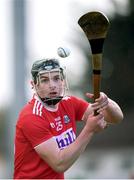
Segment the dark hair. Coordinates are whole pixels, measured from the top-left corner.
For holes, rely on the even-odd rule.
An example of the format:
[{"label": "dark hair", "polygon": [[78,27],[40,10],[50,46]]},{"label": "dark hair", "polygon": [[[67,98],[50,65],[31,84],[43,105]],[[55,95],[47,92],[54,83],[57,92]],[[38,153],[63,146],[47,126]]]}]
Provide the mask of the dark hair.
[{"label": "dark hair", "polygon": [[59,68],[60,71],[64,79],[63,68],[61,68],[58,60],[53,58],[54,59],[43,59],[35,61],[32,66],[31,71],[32,77],[34,81],[35,84],[37,80],[38,73],[43,70],[49,71],[50,70]]}]

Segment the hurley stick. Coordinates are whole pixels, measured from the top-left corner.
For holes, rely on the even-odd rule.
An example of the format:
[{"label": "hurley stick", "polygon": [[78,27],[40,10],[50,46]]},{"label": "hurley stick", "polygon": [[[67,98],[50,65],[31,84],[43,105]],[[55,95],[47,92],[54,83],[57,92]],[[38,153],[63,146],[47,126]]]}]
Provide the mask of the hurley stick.
[{"label": "hurley stick", "polygon": [[[85,33],[87,37],[91,47],[92,57],[93,80],[94,102],[95,100],[95,99],[99,98],[100,94],[101,76],[102,64],[102,57],[104,41],[106,37],[109,26],[109,21],[107,17],[102,13],[97,11],[93,12],[90,12],[80,17],[80,18],[78,21],[78,23],[82,29]],[[95,115],[97,115],[97,111],[95,111]]]}]

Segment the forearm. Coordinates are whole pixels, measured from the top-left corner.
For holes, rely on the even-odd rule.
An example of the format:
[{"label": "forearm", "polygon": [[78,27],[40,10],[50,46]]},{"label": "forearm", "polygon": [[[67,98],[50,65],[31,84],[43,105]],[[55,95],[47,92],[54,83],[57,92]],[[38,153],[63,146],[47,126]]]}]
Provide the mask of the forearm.
[{"label": "forearm", "polygon": [[101,130],[105,128],[105,125],[103,124],[104,120],[104,116],[101,114],[100,114],[96,116],[89,116],[86,122],[85,126],[77,138],[74,142],[64,149],[59,151],[59,155],[60,159],[59,166],[62,171],[64,171],[68,169],[77,159],[80,155],[85,149],[89,142],[90,142],[93,135],[96,131],[96,128],[99,128]]},{"label": "forearm", "polygon": [[90,141],[93,135],[93,132],[88,133],[90,132],[85,128],[87,127],[84,127],[84,128],[81,132],[77,138],[74,142],[64,149],[59,151],[59,156],[58,154],[59,160],[59,166],[58,166],[60,171],[64,172],[66,170],[77,160],[80,155],[85,149],[87,145]]},{"label": "forearm", "polygon": [[65,172],[78,158],[82,152],[83,152],[90,141],[97,127],[99,127],[102,129],[104,129],[104,123],[103,125],[104,120],[104,116],[101,114],[96,115],[98,116],[89,116],[84,127],[79,135],[74,142],[63,149],[59,149],[58,145],[54,137],[51,138],[35,147],[36,152],[40,155],[41,158],[46,162],[57,172]]},{"label": "forearm", "polygon": [[109,101],[108,104],[107,108],[103,111],[104,113],[105,120],[110,123],[120,123],[118,122],[122,121],[123,117],[123,115],[122,111],[116,102],[115,102],[109,98],[108,101]]}]

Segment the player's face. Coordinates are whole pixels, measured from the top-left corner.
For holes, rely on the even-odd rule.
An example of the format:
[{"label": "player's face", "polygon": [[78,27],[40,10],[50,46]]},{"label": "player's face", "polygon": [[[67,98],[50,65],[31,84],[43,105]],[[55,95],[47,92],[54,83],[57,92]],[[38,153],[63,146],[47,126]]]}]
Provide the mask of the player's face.
[{"label": "player's face", "polygon": [[44,73],[39,76],[39,82],[36,86],[36,90],[39,96],[42,98],[48,97],[49,98],[54,98],[58,96],[62,95],[64,87],[64,81],[62,76],[60,72],[58,71],[53,71],[55,72],[50,72]]}]

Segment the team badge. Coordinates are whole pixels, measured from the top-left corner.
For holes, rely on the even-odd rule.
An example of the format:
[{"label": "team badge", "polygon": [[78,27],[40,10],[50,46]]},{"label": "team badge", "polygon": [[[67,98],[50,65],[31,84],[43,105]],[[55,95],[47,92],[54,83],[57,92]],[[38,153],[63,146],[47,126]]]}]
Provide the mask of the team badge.
[{"label": "team badge", "polygon": [[66,115],[65,114],[63,118],[65,123],[66,124],[70,122],[70,121],[69,117]]}]

